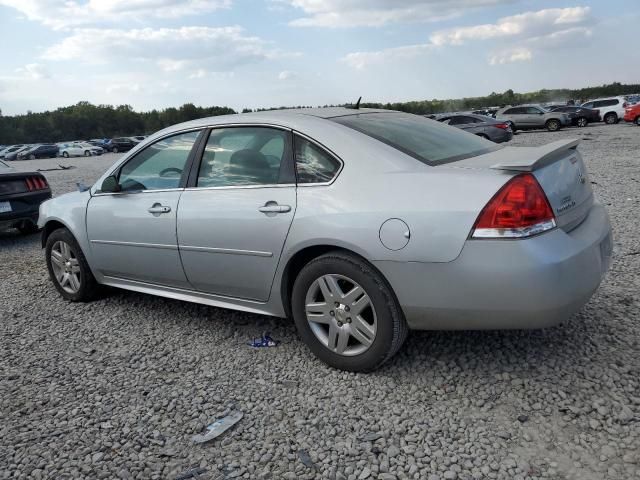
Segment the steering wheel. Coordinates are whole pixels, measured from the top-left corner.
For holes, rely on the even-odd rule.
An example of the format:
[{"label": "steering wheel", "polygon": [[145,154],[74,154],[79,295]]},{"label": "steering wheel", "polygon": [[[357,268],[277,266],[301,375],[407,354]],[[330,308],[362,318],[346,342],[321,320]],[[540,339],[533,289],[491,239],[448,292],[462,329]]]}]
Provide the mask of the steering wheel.
[{"label": "steering wheel", "polygon": [[170,167],[162,170],[159,174],[160,177],[164,177],[169,175],[168,174],[174,173],[178,175],[182,175],[182,169],[181,169],[174,167]]}]

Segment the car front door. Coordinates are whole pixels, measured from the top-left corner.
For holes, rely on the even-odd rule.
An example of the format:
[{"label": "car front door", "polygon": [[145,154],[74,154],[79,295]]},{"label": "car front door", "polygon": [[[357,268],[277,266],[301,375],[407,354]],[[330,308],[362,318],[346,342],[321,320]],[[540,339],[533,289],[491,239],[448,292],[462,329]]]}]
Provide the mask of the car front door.
[{"label": "car front door", "polygon": [[525,113],[524,117],[525,117],[524,121],[528,127],[540,127],[544,126],[544,112],[536,107],[526,107]]},{"label": "car front door", "polygon": [[267,302],[281,253],[296,209],[296,188],[293,164],[291,131],[269,127],[248,126],[218,128],[211,131],[202,155],[200,165],[182,196],[178,213],[178,242],[182,261],[188,280],[197,290],[216,295]]},{"label": "car front door", "polygon": [[87,230],[94,261],[92,266],[105,276],[179,288],[189,288],[181,263],[177,245],[176,222],[179,200],[187,180],[195,146],[201,131],[191,131],[162,138],[134,155],[114,172],[120,191],[113,193],[97,193],[90,199],[87,212]]}]

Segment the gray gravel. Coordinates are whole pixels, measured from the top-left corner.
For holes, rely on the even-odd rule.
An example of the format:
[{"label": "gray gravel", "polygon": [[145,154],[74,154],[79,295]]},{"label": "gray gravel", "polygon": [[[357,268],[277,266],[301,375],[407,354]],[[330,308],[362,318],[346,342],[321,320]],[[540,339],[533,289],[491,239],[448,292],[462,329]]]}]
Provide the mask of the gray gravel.
[{"label": "gray gravel", "polygon": [[[0,233],[0,460],[0,478],[176,478],[198,467],[207,471],[196,478],[350,479],[640,479],[640,283],[640,195],[640,127],[601,125],[555,133],[523,132],[514,137],[513,145],[535,145],[578,135],[595,190],[608,206],[616,233],[613,266],[598,293],[581,312],[561,326],[534,332],[461,332],[413,333],[400,353],[379,371],[370,375],[342,373],[319,363],[298,339],[292,322],[119,291],[89,305],[63,302],[49,282],[37,236],[22,237],[13,232]],[[92,182],[116,157],[107,154],[101,158],[22,162],[22,168],[48,167],[57,163],[78,165],[74,171],[46,173],[57,194],[73,189],[77,180]],[[193,445],[191,437],[233,408],[244,412],[244,418],[231,430],[209,444]],[[283,342],[276,348],[252,349],[245,342],[265,331]]]}]

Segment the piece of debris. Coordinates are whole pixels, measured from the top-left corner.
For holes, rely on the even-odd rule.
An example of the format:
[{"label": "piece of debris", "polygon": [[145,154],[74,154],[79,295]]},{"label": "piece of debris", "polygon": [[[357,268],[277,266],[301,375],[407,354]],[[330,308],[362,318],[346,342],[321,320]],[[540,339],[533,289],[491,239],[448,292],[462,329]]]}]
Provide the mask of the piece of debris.
[{"label": "piece of debris", "polygon": [[201,467],[197,467],[195,468],[191,468],[189,469],[177,476],[175,480],[186,480],[194,478],[197,479],[201,475],[207,472],[206,468]]},{"label": "piece of debris", "polygon": [[39,172],[53,171],[60,170],[67,170],[77,168],[74,166],[64,166],[59,164],[57,168],[41,169],[36,170]]},{"label": "piece of debris", "polygon": [[200,435],[196,435],[192,437],[193,442],[198,444],[210,441],[216,438],[240,421],[243,417],[243,413],[238,411],[233,411],[224,417],[214,422],[208,426],[205,433]]},{"label": "piece of debris", "polygon": [[521,423],[524,423],[528,421],[529,420],[529,416],[524,414],[517,416],[517,420]]},{"label": "piece of debris", "polygon": [[370,442],[374,442],[379,439],[382,438],[382,434],[375,432],[371,432],[366,434],[362,437],[361,438],[362,441]]},{"label": "piece of debris", "polygon": [[280,342],[275,340],[269,336],[269,333],[264,333],[262,337],[258,339],[254,338],[253,341],[248,343],[248,345],[255,348],[272,347],[276,347]]},{"label": "piece of debris", "polygon": [[298,455],[301,461],[306,467],[311,468],[317,471],[317,467],[306,450],[302,449],[298,451]]}]

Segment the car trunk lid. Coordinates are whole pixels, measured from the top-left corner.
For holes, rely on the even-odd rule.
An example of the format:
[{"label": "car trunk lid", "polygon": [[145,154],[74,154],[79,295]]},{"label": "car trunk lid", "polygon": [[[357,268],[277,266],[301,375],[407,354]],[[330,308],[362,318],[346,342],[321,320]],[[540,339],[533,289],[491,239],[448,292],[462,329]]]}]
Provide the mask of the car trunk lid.
[{"label": "car trunk lid", "polygon": [[583,160],[576,148],[580,140],[560,140],[540,147],[507,147],[500,150],[476,157],[463,160],[450,165],[457,168],[469,168],[490,169],[517,173],[522,172],[531,172],[536,178],[543,189],[555,214],[557,226],[568,232],[574,228],[586,218],[593,204],[593,192]]}]

